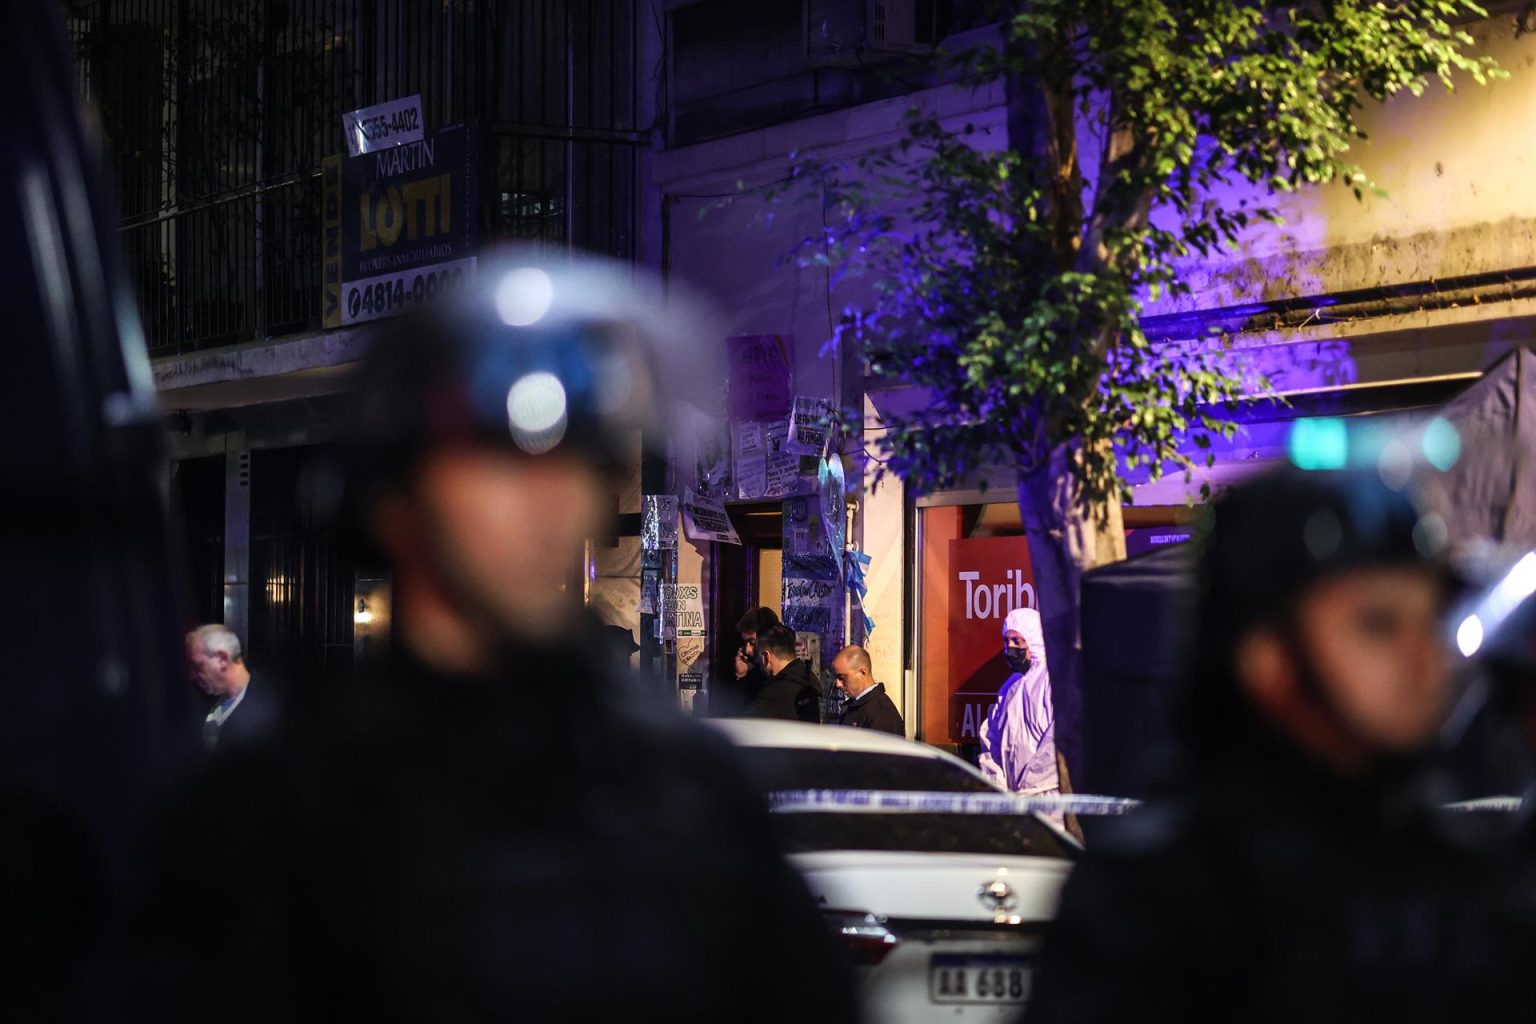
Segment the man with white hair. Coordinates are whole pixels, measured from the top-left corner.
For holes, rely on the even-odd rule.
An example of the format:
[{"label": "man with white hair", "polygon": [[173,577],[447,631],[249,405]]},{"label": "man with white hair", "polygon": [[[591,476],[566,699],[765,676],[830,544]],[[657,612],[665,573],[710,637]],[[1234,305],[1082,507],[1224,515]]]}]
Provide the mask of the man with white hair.
[{"label": "man with white hair", "polygon": [[221,624],[205,624],[186,634],[186,650],[191,680],[198,690],[212,702],[203,724],[203,742],[210,751],[222,743],[241,743],[264,736],[274,727],[277,716],[275,703],[264,680],[255,679],[245,663],[239,638],[233,631]]},{"label": "man with white hair", "polygon": [[1035,609],[1024,607],[1011,610],[1004,621],[1004,655],[1012,672],[981,729],[979,767],[987,777],[1009,791],[1028,795],[1051,794],[1060,791],[1054,740],[1054,713],[1041,616]]}]

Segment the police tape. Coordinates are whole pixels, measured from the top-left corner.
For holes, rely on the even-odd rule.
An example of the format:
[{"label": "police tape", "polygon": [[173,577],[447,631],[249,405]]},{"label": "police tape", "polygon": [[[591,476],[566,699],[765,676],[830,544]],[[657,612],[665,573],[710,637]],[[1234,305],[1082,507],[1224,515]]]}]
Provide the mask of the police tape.
[{"label": "police tape", "polygon": [[1013,815],[1067,813],[1098,816],[1126,814],[1140,805],[1140,801],[1126,798],[1065,794],[1015,795],[1000,793],[965,793],[918,791],[860,790],[787,790],[769,793],[770,810],[776,813],[984,814]]},{"label": "police tape", "polygon": [[1442,809],[1450,811],[1473,812],[1514,813],[1521,811],[1524,805],[1523,798],[1516,796],[1494,796],[1445,804]]},{"label": "police tape", "polygon": [[[829,790],[783,790],[769,793],[770,810],[775,813],[982,814],[1001,815],[1052,814],[1069,813],[1081,816],[1115,816],[1127,814],[1139,807],[1142,801],[1129,798],[1076,794],[1014,795],[999,793],[972,793],[872,790]],[[1522,809],[1523,801],[1521,797],[1498,796],[1444,804],[1442,810],[1458,812],[1515,813]]]}]

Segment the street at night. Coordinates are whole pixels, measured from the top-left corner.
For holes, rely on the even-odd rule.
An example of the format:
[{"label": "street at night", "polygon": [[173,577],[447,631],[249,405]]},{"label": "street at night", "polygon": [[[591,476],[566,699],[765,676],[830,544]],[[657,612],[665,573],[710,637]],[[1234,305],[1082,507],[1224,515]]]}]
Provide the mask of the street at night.
[{"label": "street at night", "polygon": [[1536,215],[1523,130],[1536,103],[1536,2],[1495,0],[0,0],[0,79],[11,102],[0,144],[0,322],[11,364],[0,380],[1,579],[0,834],[4,836],[0,1019],[27,1022],[486,1021],[867,1024],[1536,1021]]}]

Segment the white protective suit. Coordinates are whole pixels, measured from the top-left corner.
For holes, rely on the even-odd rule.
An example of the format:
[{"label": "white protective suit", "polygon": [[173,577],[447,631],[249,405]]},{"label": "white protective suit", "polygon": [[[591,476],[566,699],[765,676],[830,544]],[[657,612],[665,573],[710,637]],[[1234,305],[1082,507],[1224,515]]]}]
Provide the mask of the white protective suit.
[{"label": "white protective suit", "polygon": [[1007,614],[1002,632],[1014,631],[1023,636],[1031,657],[1030,668],[1023,674],[1014,673],[1006,681],[980,732],[979,767],[986,776],[1009,791],[1027,795],[1050,794],[1060,791],[1054,740],[1054,713],[1041,616],[1035,609],[1017,608]]}]

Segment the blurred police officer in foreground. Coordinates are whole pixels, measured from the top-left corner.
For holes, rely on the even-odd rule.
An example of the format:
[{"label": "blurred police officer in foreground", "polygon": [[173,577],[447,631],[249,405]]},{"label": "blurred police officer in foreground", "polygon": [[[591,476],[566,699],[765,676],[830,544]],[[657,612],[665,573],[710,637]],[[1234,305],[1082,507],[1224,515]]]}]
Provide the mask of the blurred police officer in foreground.
[{"label": "blurred police officer in foreground", "polygon": [[1495,720],[1513,727],[1525,754],[1523,798],[1518,812],[1496,815],[1496,836],[1511,841],[1522,911],[1536,932],[1536,780],[1536,724],[1536,551],[1523,556],[1484,591],[1461,605],[1454,625],[1460,649],[1471,658],[1482,679]]},{"label": "blurred police officer in foreground", "polygon": [[1444,585],[1429,548],[1434,535],[1406,498],[1369,476],[1289,471],[1239,488],[1216,507],[1214,531],[1203,553],[1201,615],[1183,717],[1186,777],[1176,796],[1129,817],[1088,855],[1067,884],[1059,916],[1047,936],[1030,1021],[1221,1021],[1523,1019],[1514,981],[1528,970],[1501,917],[1502,884],[1479,857],[1439,839],[1417,784],[1418,769],[1437,736],[1449,699],[1448,658],[1441,641]]},{"label": "blurred police officer in foreground", "polygon": [[188,1003],[213,1018],[262,1020],[841,1021],[854,1017],[850,990],[810,896],[775,849],[764,808],[719,742],[676,715],[632,707],[606,677],[605,644],[584,629],[574,577],[586,538],[598,535],[625,433],[657,427],[656,345],[687,343],[688,323],[668,322],[623,274],[568,258],[529,258],[481,271],[478,285],[444,313],[393,324],[372,353],[362,380],[351,484],[358,520],[393,568],[396,643],[382,669],[296,716],[281,744],[226,759],[218,777],[192,796],[162,843],[160,921],[187,962]]},{"label": "blurred police officer in foreground", "polygon": [[1492,706],[1500,716],[1516,725],[1536,765],[1536,552],[1527,553],[1476,599],[1463,603],[1464,615],[1454,624],[1463,652],[1474,658],[1484,674]]}]

